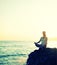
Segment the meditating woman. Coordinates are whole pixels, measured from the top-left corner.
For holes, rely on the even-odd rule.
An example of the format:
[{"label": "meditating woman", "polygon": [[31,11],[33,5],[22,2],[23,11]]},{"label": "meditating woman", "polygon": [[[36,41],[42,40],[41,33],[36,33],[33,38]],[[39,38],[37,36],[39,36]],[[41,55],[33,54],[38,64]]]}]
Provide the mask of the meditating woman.
[{"label": "meditating woman", "polygon": [[[46,33],[44,30],[42,33],[43,35],[38,42],[34,42],[37,47],[42,48],[46,48],[47,44],[47,40]],[[40,43],[41,42],[41,44],[37,44]]]}]

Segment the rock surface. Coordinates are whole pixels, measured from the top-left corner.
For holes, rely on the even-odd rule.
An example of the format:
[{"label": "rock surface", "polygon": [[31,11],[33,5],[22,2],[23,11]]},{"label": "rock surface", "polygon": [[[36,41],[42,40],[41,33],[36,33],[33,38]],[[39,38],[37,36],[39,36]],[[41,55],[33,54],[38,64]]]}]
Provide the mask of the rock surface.
[{"label": "rock surface", "polygon": [[30,53],[28,58],[27,61],[26,65],[57,65],[57,49],[55,48],[44,48],[46,49],[42,49],[36,50]]}]

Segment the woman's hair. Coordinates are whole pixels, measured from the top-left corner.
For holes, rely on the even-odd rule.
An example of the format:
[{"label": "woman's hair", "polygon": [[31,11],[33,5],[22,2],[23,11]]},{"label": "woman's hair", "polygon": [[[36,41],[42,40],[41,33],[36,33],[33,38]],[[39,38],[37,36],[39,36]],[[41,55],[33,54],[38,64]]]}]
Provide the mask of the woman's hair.
[{"label": "woman's hair", "polygon": [[42,35],[46,37],[46,32],[45,31],[41,32],[44,34]]},{"label": "woman's hair", "polygon": [[46,31],[43,31],[43,33],[46,33]]}]

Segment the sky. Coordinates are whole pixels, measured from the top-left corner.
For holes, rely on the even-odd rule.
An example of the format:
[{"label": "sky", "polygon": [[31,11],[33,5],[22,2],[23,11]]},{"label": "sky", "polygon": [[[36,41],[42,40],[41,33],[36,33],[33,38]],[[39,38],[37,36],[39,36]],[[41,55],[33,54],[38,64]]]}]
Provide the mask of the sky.
[{"label": "sky", "polygon": [[32,41],[37,40],[42,36],[42,31],[46,31],[47,36],[50,38],[57,38],[57,29],[56,31],[57,25],[57,0],[0,0],[0,40],[13,40],[24,41],[29,40],[31,41],[34,40]]}]

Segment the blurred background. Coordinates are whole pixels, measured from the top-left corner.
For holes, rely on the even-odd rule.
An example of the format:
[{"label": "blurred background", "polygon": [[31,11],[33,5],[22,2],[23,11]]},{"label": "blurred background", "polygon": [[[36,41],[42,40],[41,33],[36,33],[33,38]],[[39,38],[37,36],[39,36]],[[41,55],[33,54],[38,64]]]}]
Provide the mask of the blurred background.
[{"label": "blurred background", "polygon": [[57,48],[57,29],[56,31],[57,25],[57,0],[0,0],[0,65],[25,65],[26,63],[27,58],[29,53],[36,49],[39,49],[35,47],[34,42],[34,41],[38,41],[42,35],[42,31],[46,31],[46,34],[48,38],[48,43],[47,47],[52,48]]}]

